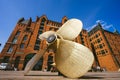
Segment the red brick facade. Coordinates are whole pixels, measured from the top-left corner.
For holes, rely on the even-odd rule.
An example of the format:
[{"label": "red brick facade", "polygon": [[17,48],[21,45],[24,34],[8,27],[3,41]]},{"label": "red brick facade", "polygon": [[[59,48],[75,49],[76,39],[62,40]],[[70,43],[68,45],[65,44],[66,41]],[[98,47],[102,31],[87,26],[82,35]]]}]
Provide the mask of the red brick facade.
[{"label": "red brick facade", "polygon": [[[120,47],[118,46],[120,39],[120,35],[118,34],[112,33],[102,29],[102,27],[98,22],[98,25],[93,29],[89,32],[89,36],[90,42],[92,45],[94,49],[94,51],[97,57],[98,61],[98,64],[97,62],[96,66],[100,66],[100,67],[105,69],[109,71],[117,71],[120,67],[120,51],[119,53]],[[114,49],[115,45],[116,46],[116,50],[118,52],[115,52],[115,50],[111,50]],[[113,43],[116,43],[113,45],[111,45],[113,41]],[[115,39],[116,36],[117,40],[114,40],[112,39]],[[110,41],[112,40],[112,42]]]}]

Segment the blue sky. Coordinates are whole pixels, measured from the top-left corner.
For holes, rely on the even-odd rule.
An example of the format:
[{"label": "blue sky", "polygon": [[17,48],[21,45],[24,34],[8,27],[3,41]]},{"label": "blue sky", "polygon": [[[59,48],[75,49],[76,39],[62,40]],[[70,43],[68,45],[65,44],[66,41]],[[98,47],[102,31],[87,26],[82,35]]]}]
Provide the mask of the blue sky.
[{"label": "blue sky", "polygon": [[120,32],[120,0],[0,0],[0,37],[0,43],[2,43],[2,47],[1,45],[0,50],[1,51],[4,45],[9,37],[15,26],[19,18],[24,17],[25,19],[29,19],[31,16],[34,22],[36,18],[36,16],[42,16],[44,13],[48,18],[49,19],[55,21],[61,22],[61,20],[63,16],[67,16],[69,19],[72,18],[77,18],[81,20],[82,20],[83,24],[83,28],[89,30],[97,23],[95,22],[101,22],[104,28],[105,29],[110,31],[114,31],[114,27],[115,28]]}]

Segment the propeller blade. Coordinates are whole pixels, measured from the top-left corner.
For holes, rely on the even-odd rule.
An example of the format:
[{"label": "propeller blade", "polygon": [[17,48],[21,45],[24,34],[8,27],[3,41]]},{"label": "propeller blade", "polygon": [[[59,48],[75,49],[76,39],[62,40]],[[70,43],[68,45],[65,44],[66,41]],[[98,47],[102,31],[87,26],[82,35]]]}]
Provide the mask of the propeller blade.
[{"label": "propeller blade", "polygon": [[57,53],[55,55],[55,60],[56,66],[59,71],[66,76],[70,78],[77,78],[83,76],[91,67],[93,63],[94,59],[92,52],[86,47],[82,45],[75,42],[70,41],[66,40],[59,39],[59,46],[57,50]]},{"label": "propeller blade", "polygon": [[49,36],[55,34],[55,32],[53,31],[48,31],[43,33],[38,37],[42,40],[47,39]]},{"label": "propeller blade", "polygon": [[72,19],[68,20],[65,24],[63,24],[59,30],[56,32],[63,37],[65,39],[69,40],[73,40],[78,36],[82,29],[83,24],[82,23],[80,20],[76,19]]},{"label": "propeller blade", "polygon": [[33,56],[33,57],[27,64],[24,71],[24,75],[27,75],[28,73],[35,65],[44,54],[46,52],[47,48],[46,49],[39,51],[41,52],[34,55],[36,56]]}]

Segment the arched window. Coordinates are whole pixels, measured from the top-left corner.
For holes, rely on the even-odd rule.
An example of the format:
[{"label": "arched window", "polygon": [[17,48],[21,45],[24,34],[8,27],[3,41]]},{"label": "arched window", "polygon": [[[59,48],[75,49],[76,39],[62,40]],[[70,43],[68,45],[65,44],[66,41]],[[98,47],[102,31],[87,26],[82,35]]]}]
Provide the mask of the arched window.
[{"label": "arched window", "polygon": [[14,37],[13,41],[12,42],[12,43],[16,43],[17,41],[17,37]]},{"label": "arched window", "polygon": [[11,53],[13,50],[13,46],[10,46],[8,50],[6,51],[9,53]]},{"label": "arched window", "polygon": [[26,41],[28,36],[26,34],[23,38],[23,41]]},{"label": "arched window", "polygon": [[24,44],[23,42],[20,46],[20,49],[23,49],[24,48]]},{"label": "arched window", "polygon": [[19,34],[20,36],[20,31],[17,31],[12,41],[12,42],[14,45],[17,41]]},{"label": "arched window", "polygon": [[20,31],[17,31],[16,36],[20,35]]}]

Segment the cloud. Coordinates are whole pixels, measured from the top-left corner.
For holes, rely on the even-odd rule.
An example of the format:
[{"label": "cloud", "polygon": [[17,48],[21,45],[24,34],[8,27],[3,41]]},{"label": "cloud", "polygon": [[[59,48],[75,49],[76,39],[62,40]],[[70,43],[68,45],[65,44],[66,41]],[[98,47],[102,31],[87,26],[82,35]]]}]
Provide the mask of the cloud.
[{"label": "cloud", "polygon": [[87,27],[86,29],[88,32],[93,29],[93,28],[97,26],[97,24],[92,25],[91,27]]},{"label": "cloud", "polygon": [[106,30],[107,28],[107,30],[111,28],[113,28],[115,31],[115,27],[111,24],[108,25],[107,22],[106,22],[102,20],[98,20],[97,19],[96,24],[92,25],[92,26],[87,28],[86,30],[90,31],[91,30],[95,27],[96,27],[99,22],[102,26],[102,28]]},{"label": "cloud", "polygon": [[107,22],[102,22],[104,23],[101,23],[103,29],[107,29],[107,30],[111,28],[113,28],[113,30],[115,30],[115,26],[114,28],[113,24],[107,24]]},{"label": "cloud", "polygon": [[108,29],[114,26],[111,24],[110,25],[106,25],[102,27],[105,29]]},{"label": "cloud", "polygon": [[102,20],[97,20],[96,23],[104,23],[104,21]]}]

